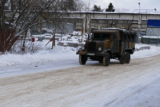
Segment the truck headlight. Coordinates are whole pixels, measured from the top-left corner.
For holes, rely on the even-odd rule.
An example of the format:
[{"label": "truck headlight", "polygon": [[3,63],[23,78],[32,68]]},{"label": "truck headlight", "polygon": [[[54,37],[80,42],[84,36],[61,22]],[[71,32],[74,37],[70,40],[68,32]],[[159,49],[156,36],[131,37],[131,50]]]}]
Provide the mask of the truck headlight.
[{"label": "truck headlight", "polygon": [[102,47],[100,47],[99,46],[98,51],[102,51]]}]

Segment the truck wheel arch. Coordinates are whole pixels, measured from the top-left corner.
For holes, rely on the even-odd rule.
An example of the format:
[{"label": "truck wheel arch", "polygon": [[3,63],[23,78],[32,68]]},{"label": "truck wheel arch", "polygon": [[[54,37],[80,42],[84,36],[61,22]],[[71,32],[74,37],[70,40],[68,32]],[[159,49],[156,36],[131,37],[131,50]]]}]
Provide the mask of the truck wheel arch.
[{"label": "truck wheel arch", "polygon": [[109,53],[110,57],[111,59],[113,55],[112,54],[111,50],[107,50],[106,54]]},{"label": "truck wheel arch", "polygon": [[126,49],[125,52],[127,52],[131,54],[135,53],[134,52],[134,49]]}]

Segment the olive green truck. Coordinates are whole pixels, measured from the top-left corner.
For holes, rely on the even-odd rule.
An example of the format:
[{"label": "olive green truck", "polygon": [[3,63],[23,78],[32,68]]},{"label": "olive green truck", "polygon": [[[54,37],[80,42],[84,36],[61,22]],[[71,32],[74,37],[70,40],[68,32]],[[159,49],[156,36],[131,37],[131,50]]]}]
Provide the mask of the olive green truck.
[{"label": "olive green truck", "polygon": [[128,63],[130,62],[130,54],[133,54],[135,50],[135,41],[136,33],[133,31],[118,29],[106,29],[102,30],[94,30],[88,35],[88,39],[83,47],[80,48],[77,52],[78,55],[79,53],[79,63],[82,65],[84,65],[88,59],[90,59],[94,61],[99,61],[101,64],[102,62],[104,66],[109,66],[110,63],[110,59],[115,59],[119,60],[121,64]]}]

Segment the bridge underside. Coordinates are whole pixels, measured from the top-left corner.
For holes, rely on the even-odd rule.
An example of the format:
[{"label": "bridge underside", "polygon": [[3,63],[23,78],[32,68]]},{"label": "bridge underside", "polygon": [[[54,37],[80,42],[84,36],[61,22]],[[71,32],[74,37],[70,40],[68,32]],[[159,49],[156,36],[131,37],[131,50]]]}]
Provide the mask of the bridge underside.
[{"label": "bridge underside", "polygon": [[131,29],[137,31],[146,31],[147,23],[148,19],[160,19],[160,14],[156,14],[138,13],[113,13],[95,12],[71,12],[67,15],[64,15],[64,16],[58,19],[54,20],[54,22],[59,21],[63,22],[64,23],[72,23],[73,25],[73,30],[80,29],[78,30],[82,30],[83,28],[83,32],[89,33],[90,32],[92,28],[100,29],[107,28],[116,28]]},{"label": "bridge underside", "polygon": [[[94,28],[98,29],[109,28],[114,28],[112,27],[117,28],[122,28],[127,29],[129,28],[133,30],[138,30],[138,20],[127,20],[111,19],[91,19],[90,23],[89,28],[87,26],[87,24],[85,24],[85,31],[86,33],[88,28],[89,29]],[[84,28],[83,26],[84,24],[83,19],[78,19],[72,18],[72,19],[70,18],[66,20],[68,21],[66,22],[72,23],[74,25],[74,29],[82,29]],[[141,25],[141,31],[146,31],[147,24],[147,20],[142,20],[140,27]]]}]

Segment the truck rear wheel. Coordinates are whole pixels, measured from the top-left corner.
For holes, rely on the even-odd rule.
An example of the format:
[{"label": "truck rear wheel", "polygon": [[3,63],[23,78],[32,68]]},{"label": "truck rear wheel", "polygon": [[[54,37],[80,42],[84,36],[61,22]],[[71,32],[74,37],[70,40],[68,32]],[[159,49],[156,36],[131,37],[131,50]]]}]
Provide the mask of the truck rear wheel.
[{"label": "truck rear wheel", "polygon": [[127,52],[125,54],[125,63],[130,63],[130,54],[131,53]]},{"label": "truck rear wheel", "polygon": [[87,61],[87,57],[84,55],[79,55],[79,62],[81,65],[85,65],[86,61]]},{"label": "truck rear wheel", "polygon": [[110,54],[108,52],[107,55],[103,57],[103,65],[105,66],[109,66],[110,62]]}]

